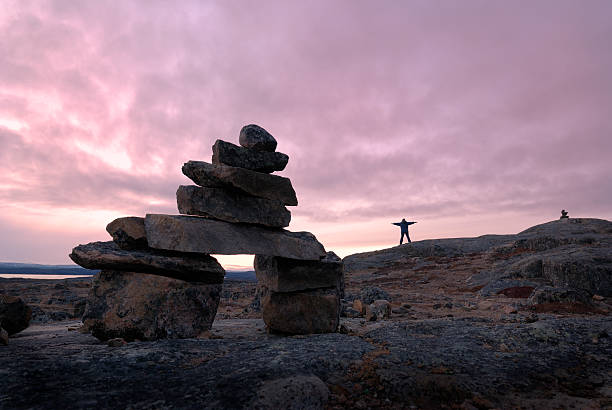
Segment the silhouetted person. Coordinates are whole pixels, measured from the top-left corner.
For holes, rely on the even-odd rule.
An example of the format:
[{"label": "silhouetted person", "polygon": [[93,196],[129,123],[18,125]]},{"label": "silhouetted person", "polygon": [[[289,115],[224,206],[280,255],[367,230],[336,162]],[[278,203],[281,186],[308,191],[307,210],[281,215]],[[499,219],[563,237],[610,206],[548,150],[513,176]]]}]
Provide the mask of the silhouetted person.
[{"label": "silhouetted person", "polygon": [[411,242],[408,232],[408,226],[412,224],[415,224],[417,222],[408,222],[404,219],[402,219],[402,221],[398,223],[391,223],[394,225],[400,226],[401,230],[400,246],[403,242],[404,235],[405,235],[407,240],[407,244]]},{"label": "silhouetted person", "polygon": [[560,219],[570,218],[568,216],[568,212],[563,209],[561,212],[562,215],[561,215]]}]

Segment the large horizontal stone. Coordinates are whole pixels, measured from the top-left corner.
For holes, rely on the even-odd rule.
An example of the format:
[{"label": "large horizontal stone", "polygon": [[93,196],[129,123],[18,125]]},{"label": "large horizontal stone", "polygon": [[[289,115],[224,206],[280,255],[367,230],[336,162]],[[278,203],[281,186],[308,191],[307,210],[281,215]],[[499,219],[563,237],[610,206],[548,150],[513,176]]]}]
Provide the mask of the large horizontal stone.
[{"label": "large horizontal stone", "polygon": [[254,265],[258,284],[262,285],[274,292],[289,292],[337,286],[338,290],[342,285],[342,271],[343,265],[341,260],[332,252],[328,252],[325,258],[320,261],[310,261],[298,260],[272,256],[256,255]]},{"label": "large horizontal stone", "polygon": [[335,332],[339,324],[340,304],[340,296],[335,288],[312,290],[287,293],[279,293],[270,291],[264,292],[262,299],[262,308],[263,320],[271,331],[276,333],[293,334],[327,333]]},{"label": "large horizontal stone", "polygon": [[128,250],[135,249],[145,249],[148,247],[144,225],[144,218],[140,217],[122,217],[116,219],[107,225],[106,230],[112,236],[113,240],[120,248]]},{"label": "large horizontal stone", "polygon": [[113,242],[108,242],[95,242],[75,247],[69,256],[76,263],[89,269],[116,270],[147,273],[183,279],[183,280],[207,283],[222,283],[224,278],[224,270],[217,260],[209,255],[195,254],[180,254],[176,252],[166,252],[152,249],[144,250],[122,250]]},{"label": "large horizontal stone", "polygon": [[255,150],[272,152],[276,150],[277,142],[273,136],[265,129],[255,124],[249,124],[242,128],[239,135],[239,144],[244,147]]},{"label": "large horizontal stone", "polygon": [[238,223],[248,223],[281,228],[289,225],[291,218],[291,213],[280,201],[250,196],[233,190],[194,186],[186,186],[180,185],[176,193],[178,209],[181,214],[204,216],[229,222]]},{"label": "large horizontal stone", "polygon": [[222,285],[183,281],[178,279],[133,272],[102,271],[94,277],[83,319],[84,326],[96,337],[102,340],[122,338],[127,341],[140,340],[152,340],[170,338],[188,338],[195,337],[211,328],[218,307]]},{"label": "large horizontal stone", "polygon": [[217,165],[222,164],[230,166],[243,168],[259,172],[268,173],[276,171],[282,171],[286,166],[289,159],[288,155],[278,152],[259,151],[238,146],[234,144],[221,140],[217,140],[213,146],[213,150],[212,163]]},{"label": "large horizontal stone", "polygon": [[289,179],[281,176],[262,173],[241,168],[224,165],[215,165],[201,161],[189,161],[182,166],[182,172],[194,182],[198,185],[206,187],[232,187],[254,196],[281,201],[284,205],[295,206],[298,204],[297,198],[295,192]]},{"label": "large horizontal stone", "polygon": [[318,260],[326,255],[323,245],[319,243],[314,235],[308,232],[292,232],[280,229],[276,229],[244,224],[235,224],[194,216],[189,216],[154,214],[147,214],[145,218],[145,227],[149,245],[153,248],[170,250],[182,252],[194,252],[210,254],[262,254],[285,257],[295,259]]}]

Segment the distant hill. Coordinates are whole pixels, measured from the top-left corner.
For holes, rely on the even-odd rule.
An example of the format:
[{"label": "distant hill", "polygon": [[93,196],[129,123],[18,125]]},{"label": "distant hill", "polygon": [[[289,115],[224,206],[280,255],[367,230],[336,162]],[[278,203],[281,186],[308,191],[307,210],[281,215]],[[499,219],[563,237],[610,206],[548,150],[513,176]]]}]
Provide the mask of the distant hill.
[{"label": "distant hill", "polygon": [[[83,268],[77,265],[50,265],[34,264],[18,263],[0,262],[0,274],[20,274],[59,275],[94,275],[100,271],[98,270],[92,270]],[[246,271],[232,270],[227,270],[225,280],[256,281],[255,272],[251,270]]]},{"label": "distant hill", "polygon": [[86,269],[76,265],[46,265],[36,264],[14,263],[0,262],[0,274],[38,274],[45,275],[43,274],[62,275],[93,275],[100,271],[94,270]]}]

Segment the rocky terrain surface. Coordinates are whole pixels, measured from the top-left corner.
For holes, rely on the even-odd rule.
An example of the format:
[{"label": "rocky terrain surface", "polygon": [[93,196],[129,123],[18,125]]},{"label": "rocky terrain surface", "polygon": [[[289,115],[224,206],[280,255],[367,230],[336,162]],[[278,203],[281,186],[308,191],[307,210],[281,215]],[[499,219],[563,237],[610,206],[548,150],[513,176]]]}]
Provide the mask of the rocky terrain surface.
[{"label": "rocky terrain surface", "polygon": [[[18,295],[33,306],[33,322],[28,329],[11,336],[9,346],[0,346],[0,408],[311,408],[454,408],[473,409],[612,408],[612,296],[610,292],[612,253],[612,222],[594,219],[570,219],[542,224],[515,235],[488,235],[484,237],[423,241],[345,258],[345,292],[339,333],[285,337],[267,333],[261,317],[260,294],[254,282],[224,281],[217,317],[211,330],[194,338],[125,343],[122,339],[103,342],[79,331],[81,324],[78,320],[36,322],[35,307],[59,309],[60,304],[46,302],[64,297],[66,312],[72,312],[77,299],[86,295],[89,280],[49,281],[0,280],[0,293]],[[374,309],[387,303],[390,315],[384,309],[369,316],[359,308]]]}]

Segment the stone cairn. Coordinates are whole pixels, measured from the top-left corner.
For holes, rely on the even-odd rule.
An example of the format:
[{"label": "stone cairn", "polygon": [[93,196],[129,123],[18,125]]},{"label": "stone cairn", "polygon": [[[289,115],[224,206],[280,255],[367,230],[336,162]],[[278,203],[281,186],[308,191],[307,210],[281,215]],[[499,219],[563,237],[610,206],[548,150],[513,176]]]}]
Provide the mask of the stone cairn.
[{"label": "stone cairn", "polygon": [[179,186],[176,195],[180,215],[148,214],[144,217],[125,217],[114,220],[106,228],[114,241],[91,243],[75,247],[70,255],[74,262],[86,268],[102,270],[94,278],[83,319],[86,328],[99,339],[152,340],[163,338],[182,338],[195,337],[211,328],[218,307],[225,271],[211,254],[254,254],[256,274],[262,297],[263,318],[270,332],[289,334],[323,333],[336,331],[339,321],[340,301],[343,291],[342,261],[332,252],[327,252],[310,232],[293,232],[283,229],[289,225],[291,215],[286,206],[296,206],[298,202],[290,180],[270,173],[283,170],[288,162],[288,156],[276,151],[277,142],[266,130],[256,125],[247,125],[240,131],[239,146],[218,139],[213,146],[212,164],[200,161],[189,161],[182,166],[182,172],[197,185]]}]

